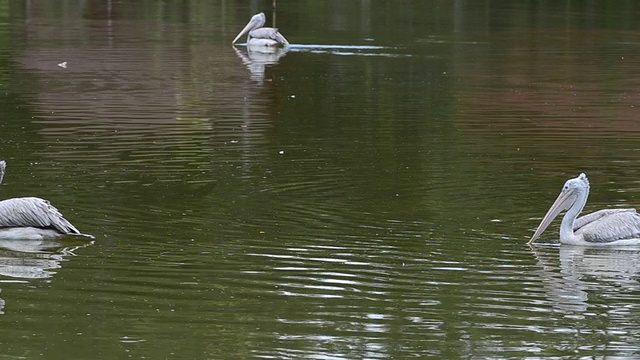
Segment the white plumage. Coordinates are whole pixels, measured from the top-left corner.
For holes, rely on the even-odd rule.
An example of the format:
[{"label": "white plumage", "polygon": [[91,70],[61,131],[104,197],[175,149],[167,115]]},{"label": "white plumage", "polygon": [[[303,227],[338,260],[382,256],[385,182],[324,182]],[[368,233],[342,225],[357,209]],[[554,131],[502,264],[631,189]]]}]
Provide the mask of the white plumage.
[{"label": "white plumage", "polygon": [[[601,215],[598,219],[586,223],[582,226],[575,229],[575,235],[582,235],[585,241],[591,243],[605,243],[619,240],[640,238],[640,216],[635,209],[623,209],[623,211],[601,210],[588,215]],[[581,220],[583,217],[576,220]]]},{"label": "white plumage", "polygon": [[587,176],[583,173],[576,178],[568,180],[565,184],[560,194],[543,219],[529,242],[533,243],[544,231],[556,216],[563,211],[567,211],[562,220],[560,231],[560,243],[564,244],[598,246],[607,245],[640,245],[640,216],[635,209],[607,209],[594,212],[579,218],[576,218],[586,204],[590,188]]},{"label": "white plumage", "polygon": [[280,46],[286,46],[290,44],[283,35],[279,33],[278,28],[262,27],[266,21],[265,15],[261,11],[261,13],[254,15],[248,23],[234,39],[231,44],[233,44],[246,33],[248,34],[247,39],[247,46],[263,46],[267,47]]},{"label": "white plumage", "polygon": [[[35,197],[24,197],[20,198],[14,198],[0,201],[0,239],[41,239],[54,238],[69,235],[77,235],[91,237],[93,236],[80,233],[80,231],[67,220],[63,216],[59,211],[46,200]],[[5,174],[6,165],[6,161],[0,161],[0,184]]]}]

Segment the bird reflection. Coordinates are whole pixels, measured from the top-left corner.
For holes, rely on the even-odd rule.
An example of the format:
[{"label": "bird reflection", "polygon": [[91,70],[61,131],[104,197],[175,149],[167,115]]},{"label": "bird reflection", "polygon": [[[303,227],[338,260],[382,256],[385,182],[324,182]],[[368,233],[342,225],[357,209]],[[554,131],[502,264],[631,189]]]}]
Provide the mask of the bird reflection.
[{"label": "bird reflection", "polygon": [[60,240],[34,240],[6,241],[0,240],[0,277],[6,277],[22,279],[35,279],[48,278],[55,274],[55,269],[61,268],[61,262],[68,256],[75,256],[75,251],[80,248],[93,244],[93,241],[83,243]]},{"label": "bird reflection", "polygon": [[[13,240],[4,240],[0,239],[0,283],[5,282],[15,282],[20,279],[25,280],[51,278],[56,272],[55,270],[61,268],[61,262],[65,261],[65,257],[70,256],[76,256],[75,250],[91,245],[95,242],[75,239],[24,240],[17,241]],[[0,314],[4,314],[5,300],[0,297]]]},{"label": "bird reflection", "polygon": [[288,50],[286,48],[270,47],[262,47],[255,49],[247,47],[246,50],[246,54],[239,49],[234,47],[234,50],[245,66],[246,66],[250,73],[251,79],[257,82],[262,83],[265,77],[265,72],[267,65],[276,65],[281,58],[285,56]]},{"label": "bird reflection", "polygon": [[614,288],[618,294],[620,288],[626,291],[640,291],[640,284],[637,280],[640,273],[640,248],[597,248],[570,246],[562,246],[558,248],[559,260],[553,248],[546,247],[533,248],[536,259],[541,268],[538,272],[543,282],[546,293],[555,307],[564,310],[579,312],[585,312],[593,299],[589,298],[589,294],[606,292]]}]

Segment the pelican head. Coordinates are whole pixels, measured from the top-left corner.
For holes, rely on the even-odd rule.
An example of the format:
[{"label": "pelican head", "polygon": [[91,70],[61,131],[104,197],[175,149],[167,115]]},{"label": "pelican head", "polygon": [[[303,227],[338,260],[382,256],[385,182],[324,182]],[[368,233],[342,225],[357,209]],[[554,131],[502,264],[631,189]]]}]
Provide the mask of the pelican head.
[{"label": "pelican head", "polygon": [[[565,219],[571,219],[573,221],[578,214],[582,209],[586,203],[589,191],[589,180],[583,172],[577,177],[566,181],[561,192],[542,220],[528,244],[532,243],[542,234],[557,215],[566,210],[572,210],[572,216],[565,216]],[[570,228],[572,231],[573,227],[573,223],[571,223]]]},{"label": "pelican head", "polygon": [[237,36],[235,38],[232,42],[233,45],[240,37],[241,37],[245,34],[251,31],[263,27],[266,22],[266,18],[265,14],[262,12],[253,16],[250,20]]}]

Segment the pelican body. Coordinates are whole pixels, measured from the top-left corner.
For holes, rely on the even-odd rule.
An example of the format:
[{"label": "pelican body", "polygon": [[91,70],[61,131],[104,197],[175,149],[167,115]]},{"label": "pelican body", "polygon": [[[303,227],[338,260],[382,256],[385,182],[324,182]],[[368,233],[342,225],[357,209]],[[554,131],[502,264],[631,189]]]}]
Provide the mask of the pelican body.
[{"label": "pelican body", "polygon": [[[0,239],[5,240],[41,240],[57,238],[68,235],[76,235],[89,237],[93,238],[93,236],[80,233],[80,231],[67,220],[63,216],[59,211],[46,200],[35,197],[20,197],[0,201]],[[4,176],[6,165],[6,161],[0,161],[0,185]]]},{"label": "pelican body", "polygon": [[286,46],[290,44],[283,35],[279,33],[278,28],[264,27],[263,26],[267,20],[263,12],[254,15],[244,28],[241,31],[231,43],[235,44],[239,38],[246,34],[247,34],[247,46],[258,46],[267,47]]},{"label": "pelican body", "polygon": [[608,209],[600,210],[578,218],[577,217],[584,207],[588,197],[590,187],[586,174],[582,173],[577,177],[566,181],[560,194],[542,220],[528,244],[533,243],[542,234],[557,215],[563,211],[566,211],[560,227],[560,244],[591,246],[640,245],[640,216],[635,209]]}]

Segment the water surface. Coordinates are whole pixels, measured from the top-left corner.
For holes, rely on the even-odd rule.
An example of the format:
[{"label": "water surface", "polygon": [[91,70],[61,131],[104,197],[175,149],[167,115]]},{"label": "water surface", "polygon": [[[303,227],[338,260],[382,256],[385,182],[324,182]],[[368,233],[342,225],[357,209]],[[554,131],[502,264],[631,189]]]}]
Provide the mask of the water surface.
[{"label": "water surface", "polygon": [[[531,248],[524,246],[565,180],[586,171],[593,188],[586,211],[609,207],[637,207],[639,63],[638,6],[628,1],[615,8],[598,3],[480,3],[460,1],[376,1],[278,2],[277,25],[293,45],[290,49],[261,54],[229,43],[254,12],[265,11],[272,22],[271,2],[157,4],[118,2],[53,5],[36,2],[0,4],[0,59],[1,157],[9,162],[2,197],[37,196],[49,199],[82,231],[96,235],[94,242],[0,244],[0,341],[2,358],[304,358],[321,359],[406,358],[552,358],[601,357],[634,358],[640,355],[638,249],[592,249],[551,246]],[[557,223],[541,239],[548,244],[557,241]]]}]

